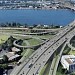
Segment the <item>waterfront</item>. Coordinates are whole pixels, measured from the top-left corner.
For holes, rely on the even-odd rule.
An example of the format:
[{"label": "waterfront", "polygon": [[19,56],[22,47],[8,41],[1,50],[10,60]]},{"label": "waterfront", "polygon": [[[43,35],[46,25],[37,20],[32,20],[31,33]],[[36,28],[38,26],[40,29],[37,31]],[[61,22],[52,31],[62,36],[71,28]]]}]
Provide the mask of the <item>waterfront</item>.
[{"label": "waterfront", "polygon": [[13,22],[18,22],[24,24],[25,24],[25,23],[29,25],[38,24],[42,24],[53,25],[51,24],[58,25],[66,25],[73,21],[75,18],[75,12],[74,12],[70,10],[65,9],[61,9],[53,10],[55,9],[47,10],[34,10],[28,9],[30,10],[0,10],[0,23]]}]

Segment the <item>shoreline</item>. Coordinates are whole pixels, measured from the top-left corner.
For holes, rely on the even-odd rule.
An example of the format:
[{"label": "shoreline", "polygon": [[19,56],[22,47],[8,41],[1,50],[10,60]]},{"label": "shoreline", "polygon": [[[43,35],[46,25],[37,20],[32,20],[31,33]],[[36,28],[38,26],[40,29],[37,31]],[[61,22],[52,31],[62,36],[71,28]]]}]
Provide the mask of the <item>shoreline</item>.
[{"label": "shoreline", "polygon": [[54,6],[55,7],[48,8],[42,7],[44,8],[0,8],[0,10],[56,10],[61,9],[65,9],[68,10],[66,9],[70,10],[75,11],[75,7],[68,7],[62,6],[58,7]]},{"label": "shoreline", "polygon": [[24,9],[0,9],[1,10],[68,10],[75,11],[75,10],[66,8],[62,8],[58,9],[60,8],[54,9],[31,9],[28,8]]}]

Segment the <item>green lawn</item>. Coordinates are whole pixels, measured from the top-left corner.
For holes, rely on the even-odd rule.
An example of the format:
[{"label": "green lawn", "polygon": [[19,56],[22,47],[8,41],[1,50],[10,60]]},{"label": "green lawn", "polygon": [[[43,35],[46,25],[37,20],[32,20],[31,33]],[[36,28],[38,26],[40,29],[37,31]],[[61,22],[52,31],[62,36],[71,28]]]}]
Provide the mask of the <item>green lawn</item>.
[{"label": "green lawn", "polygon": [[39,75],[49,75],[50,67],[51,61],[49,60],[47,64],[44,66]]},{"label": "green lawn", "polygon": [[41,71],[39,75],[44,75],[44,72],[48,64],[46,64]]},{"label": "green lawn", "polygon": [[23,41],[21,45],[23,46],[27,46],[27,44]]},{"label": "green lawn", "polygon": [[34,38],[30,39],[27,41],[31,44],[29,45],[36,45],[41,43],[41,40],[33,39]]},{"label": "green lawn", "polygon": [[[32,38],[27,40],[25,40],[29,42],[30,46],[36,45],[42,43],[42,41],[37,39]],[[27,43],[23,42],[22,45],[25,46],[26,44]]]},{"label": "green lawn", "polygon": [[44,72],[44,75],[49,75],[50,67],[50,62],[52,61],[48,61],[47,66]]},{"label": "green lawn", "polygon": [[24,52],[21,53],[22,57],[26,52],[27,50],[26,49],[22,51]]},{"label": "green lawn", "polygon": [[11,33],[18,32],[20,31],[14,30],[0,30],[0,32],[4,32]]},{"label": "green lawn", "polygon": [[4,35],[1,34],[0,37],[0,43],[4,43],[8,38],[10,36]]},{"label": "green lawn", "polygon": [[75,55],[75,50],[70,50],[68,54],[73,55]]},{"label": "green lawn", "polygon": [[8,29],[2,29],[4,30],[0,30],[0,32],[4,32],[11,33],[19,34],[26,33],[30,33],[30,31],[24,31],[20,30]]},{"label": "green lawn", "polygon": [[55,35],[46,34],[44,35],[32,35],[34,36],[42,39],[47,38],[45,39],[51,38]]},{"label": "green lawn", "polygon": [[67,54],[72,50],[66,45],[64,49],[63,54]]},{"label": "green lawn", "polygon": [[56,74],[57,75],[66,75],[65,72],[66,71],[62,69],[62,66],[63,65],[59,64]]},{"label": "green lawn", "polygon": [[26,54],[25,52],[24,56],[28,57],[35,51],[32,49],[27,49]]},{"label": "green lawn", "polygon": [[23,57],[22,62],[26,60],[34,51],[33,49],[25,49],[21,54]]}]

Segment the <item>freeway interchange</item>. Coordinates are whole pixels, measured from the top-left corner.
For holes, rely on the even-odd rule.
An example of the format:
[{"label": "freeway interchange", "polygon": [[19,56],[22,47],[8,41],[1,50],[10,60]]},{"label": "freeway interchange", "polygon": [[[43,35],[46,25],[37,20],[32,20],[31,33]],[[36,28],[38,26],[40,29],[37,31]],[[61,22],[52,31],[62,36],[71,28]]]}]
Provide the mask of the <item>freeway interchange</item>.
[{"label": "freeway interchange", "polygon": [[74,36],[75,29],[74,31],[75,25],[75,21],[73,22],[67,26],[56,35],[55,35],[53,39],[50,40],[50,39],[46,41],[47,42],[43,45],[41,45],[41,47],[36,50],[30,57],[23,62],[19,61],[20,62],[21,62],[19,66],[16,66],[13,70],[10,75],[39,75],[39,74],[41,70],[49,59],[58,48],[58,47],[68,40],[69,38],[67,37]]}]

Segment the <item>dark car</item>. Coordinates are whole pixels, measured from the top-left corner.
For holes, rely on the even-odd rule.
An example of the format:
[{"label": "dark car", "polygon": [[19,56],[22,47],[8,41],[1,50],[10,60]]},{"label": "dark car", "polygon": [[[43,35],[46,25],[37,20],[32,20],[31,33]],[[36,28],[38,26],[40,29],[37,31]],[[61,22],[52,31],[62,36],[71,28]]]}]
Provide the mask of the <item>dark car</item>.
[{"label": "dark car", "polygon": [[29,68],[32,67],[33,64],[30,63],[29,66]]}]

